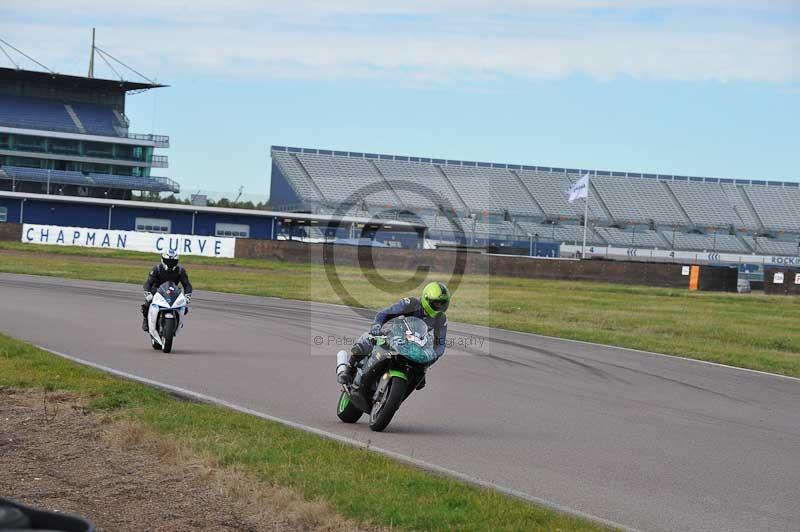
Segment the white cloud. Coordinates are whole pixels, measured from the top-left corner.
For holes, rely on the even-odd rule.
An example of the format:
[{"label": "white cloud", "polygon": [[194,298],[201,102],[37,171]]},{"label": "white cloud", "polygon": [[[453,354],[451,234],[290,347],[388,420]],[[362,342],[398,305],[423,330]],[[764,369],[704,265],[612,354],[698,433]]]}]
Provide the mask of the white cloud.
[{"label": "white cloud", "polygon": [[753,4],[738,0],[620,0],[457,0],[386,2],[363,0],[301,0],[263,3],[256,9],[247,0],[230,0],[223,8],[217,0],[142,0],[109,8],[108,3],[95,0],[72,0],[67,8],[63,2],[4,0],[0,17],[15,21],[5,27],[2,36],[62,72],[88,54],[89,25],[97,24],[101,46],[147,73],[158,73],[163,78],[182,76],[235,76],[256,78],[371,79],[430,85],[461,83],[477,84],[510,78],[525,80],[556,79],[579,73],[603,80],[623,76],[662,80],[790,82],[800,81],[800,31],[778,15],[798,8],[794,0],[773,0],[756,4],[761,15],[751,18]]}]

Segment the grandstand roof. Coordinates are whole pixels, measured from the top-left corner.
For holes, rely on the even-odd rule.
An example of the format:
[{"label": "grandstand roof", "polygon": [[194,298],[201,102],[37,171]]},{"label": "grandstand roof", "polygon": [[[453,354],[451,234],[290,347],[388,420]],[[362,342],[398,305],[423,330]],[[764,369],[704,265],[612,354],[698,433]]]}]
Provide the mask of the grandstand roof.
[{"label": "grandstand roof", "polygon": [[93,78],[55,73],[0,67],[0,83],[20,81],[37,83],[64,88],[87,90],[103,90],[111,92],[124,92],[166,87],[162,84]]}]

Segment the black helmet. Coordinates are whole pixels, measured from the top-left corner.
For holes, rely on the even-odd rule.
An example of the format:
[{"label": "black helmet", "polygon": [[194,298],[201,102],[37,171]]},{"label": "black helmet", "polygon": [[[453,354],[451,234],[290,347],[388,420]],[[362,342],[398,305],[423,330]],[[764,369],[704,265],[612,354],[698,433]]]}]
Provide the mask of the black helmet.
[{"label": "black helmet", "polygon": [[167,271],[171,271],[177,268],[179,260],[179,254],[175,251],[172,250],[168,251],[164,251],[161,256],[161,263]]}]

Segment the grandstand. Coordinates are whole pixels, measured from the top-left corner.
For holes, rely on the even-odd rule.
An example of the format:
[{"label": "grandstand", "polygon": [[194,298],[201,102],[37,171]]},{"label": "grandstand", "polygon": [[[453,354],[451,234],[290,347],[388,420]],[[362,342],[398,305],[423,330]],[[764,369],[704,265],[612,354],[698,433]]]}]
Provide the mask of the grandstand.
[{"label": "grandstand", "polygon": [[0,190],[122,199],[130,199],[133,191],[153,193],[179,192],[179,184],[166,177],[151,176],[152,168],[168,168],[167,156],[153,154],[154,150],[170,146],[167,136],[134,134],[129,132],[130,124],[125,114],[125,100],[128,93],[164,87],[160,84],[110,80],[0,67]]},{"label": "grandstand", "polygon": [[583,240],[583,202],[567,203],[567,189],[585,173],[591,174],[588,243],[595,246],[629,247],[739,254],[798,255],[800,236],[800,183],[790,182],[669,175],[517,165],[289,147],[273,146],[271,196],[274,207],[300,212],[321,213],[342,212],[421,221],[427,225],[429,238],[446,242],[526,247],[531,239],[543,242],[578,244]]}]

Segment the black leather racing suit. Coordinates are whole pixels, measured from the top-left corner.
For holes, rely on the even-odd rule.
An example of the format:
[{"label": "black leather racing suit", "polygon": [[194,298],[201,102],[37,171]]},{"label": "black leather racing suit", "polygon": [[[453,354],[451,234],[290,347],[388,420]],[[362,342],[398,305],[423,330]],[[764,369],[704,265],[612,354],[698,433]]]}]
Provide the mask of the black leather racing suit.
[{"label": "black leather racing suit", "polygon": [[[189,279],[187,271],[180,265],[171,270],[167,270],[163,264],[159,263],[151,269],[143,286],[144,292],[152,294],[156,293],[161,284],[165,282],[171,282],[181,285],[185,294],[191,294],[193,289]],[[141,307],[142,315],[146,320],[149,305],[146,301]]]},{"label": "black leather racing suit", "polygon": [[188,277],[188,273],[183,267],[179,265],[175,268],[171,270],[167,270],[160,262],[150,271],[143,287],[145,292],[155,294],[159,286],[166,282],[172,282],[176,284],[181,284],[185,294],[191,294],[193,289]]}]

